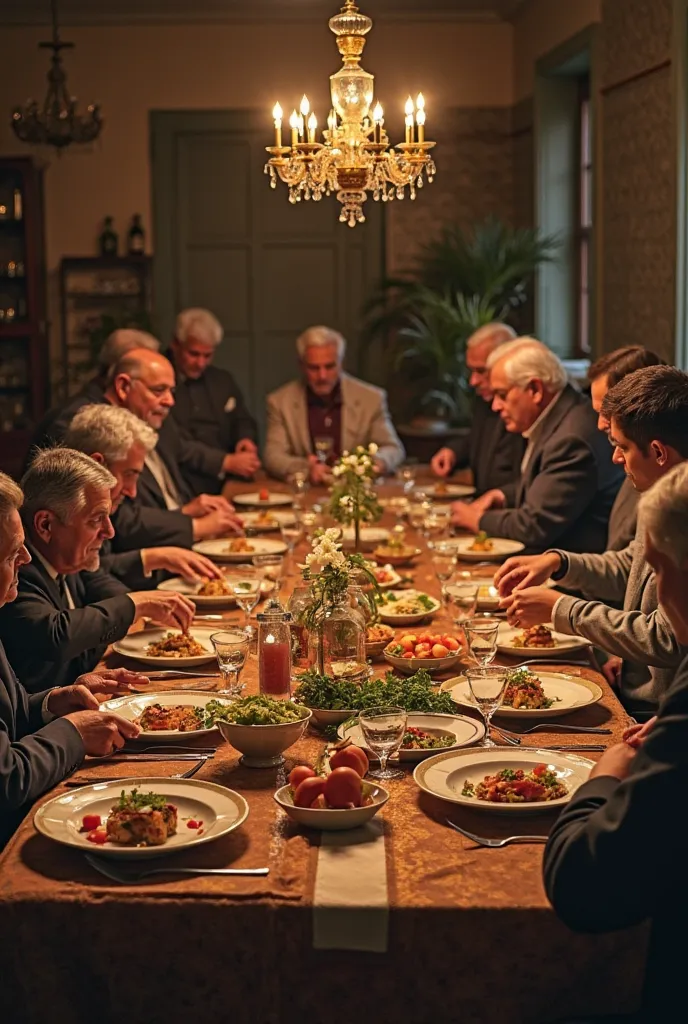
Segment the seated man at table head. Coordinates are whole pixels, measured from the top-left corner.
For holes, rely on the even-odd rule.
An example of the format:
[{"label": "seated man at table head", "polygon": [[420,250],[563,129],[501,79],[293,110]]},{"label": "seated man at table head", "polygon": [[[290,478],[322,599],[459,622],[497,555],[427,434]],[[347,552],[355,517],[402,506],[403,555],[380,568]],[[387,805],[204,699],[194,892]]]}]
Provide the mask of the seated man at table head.
[{"label": "seated man at table head", "polygon": [[267,396],[268,423],[264,460],[266,470],[273,476],[283,479],[296,472],[306,472],[313,484],[322,484],[328,479],[330,466],[344,451],[377,443],[377,464],[380,472],[392,473],[403,460],[405,452],[389,416],[385,391],[343,372],[343,365],[346,343],[342,335],[329,327],[315,326],[302,333],[296,343],[303,378],[289,382]]},{"label": "seated man at table head", "polygon": [[110,493],[117,481],[105,467],[82,453],[61,447],[41,451],[22,481],[24,496],[22,516],[32,562],[20,567],[17,599],[0,610],[0,636],[11,662],[28,690],[35,692],[49,685],[61,686],[96,667],[109,644],[124,637],[133,622],[147,616],[171,628],[187,631],[196,607],[181,594],[161,592],[129,592],[124,584],[99,568],[102,541],[113,537]]},{"label": "seated man at table head", "polygon": [[516,338],[516,332],[507,324],[495,322],[481,327],[470,336],[466,344],[466,365],[470,373],[469,384],[476,394],[470,432],[450,446],[441,448],[432,458],[431,467],[435,475],[445,478],[456,468],[470,467],[477,492],[481,494],[492,489],[514,489],[520,475],[520,465],[526,444],[519,434],[508,432],[500,415],[492,409],[493,396],[487,362],[491,354],[500,346]]},{"label": "seated man at table head", "polygon": [[[106,404],[94,404],[82,408],[73,419],[65,436],[64,446],[83,453],[108,468],[116,482],[110,493],[113,514],[126,498],[136,500],[138,479],[144,467],[146,457],[156,446],[158,438],[156,431],[126,409]],[[170,546],[152,547],[129,551],[112,552],[110,540],[104,540],[101,549],[101,567],[133,589],[140,590],[152,588],[160,581],[159,569],[194,581],[220,577],[220,572],[211,560],[186,548]]]},{"label": "seated man at table head", "polygon": [[[559,632],[582,636],[614,657],[603,667],[609,682],[618,687],[621,701],[636,718],[650,716],[671,684],[684,653],[659,602],[654,572],[643,556],[644,536],[639,524],[634,541],[626,549],[598,554],[582,554],[556,548],[534,557],[517,556],[506,561],[495,577],[510,622],[520,628],[551,621]],[[601,415],[609,425],[609,438],[614,448],[614,461],[621,466],[637,491],[644,492],[676,466],[688,459],[688,374],[671,366],[657,365],[634,371],[609,390],[601,405]],[[551,576],[567,589],[581,593],[586,600],[561,594],[541,585]],[[622,611],[603,602],[622,602]]]},{"label": "seated man at table head", "polygon": [[[110,678],[91,674],[70,681],[71,685],[56,689],[49,687],[30,695],[18,680],[0,642],[0,847],[4,843],[34,801],[81,764],[86,754],[102,756],[111,752],[138,734],[138,727],[114,714],[100,713],[95,693],[114,693],[126,691],[126,678],[138,678],[132,673],[119,672],[109,673]],[[5,474],[0,473],[0,608],[14,601],[17,596],[19,571],[29,562],[31,557],[24,543],[24,532],[20,515],[23,498],[21,488]]]},{"label": "seated man at table head", "polygon": [[606,545],[609,514],[622,480],[622,474],[613,463],[606,438],[597,428],[597,418],[588,399],[567,383],[567,374],[559,359],[543,343],[531,338],[520,338],[498,347],[487,360],[493,397],[492,408],[502,416],[507,432],[521,435],[527,442],[520,468],[521,474],[514,501],[501,489],[489,491],[470,505],[459,501],[452,506],[452,521],[459,528],[520,541],[532,552],[542,551],[556,543],[574,551],[603,551]]},{"label": "seated man at table head", "polygon": [[[601,415],[602,402],[608,391],[627,375],[645,367],[664,364],[664,360],[653,352],[640,346],[627,346],[603,355],[590,366],[587,376],[590,383],[590,389],[593,408],[598,414],[598,428],[607,433],[610,425]],[[634,539],[636,528],[636,511],[638,493],[628,477],[619,490],[610,514],[607,544],[607,550],[622,550]]]},{"label": "seated man at table head", "polygon": [[[257,426],[245,403],[242,393],[232,373],[212,364],[215,353],[224,336],[222,325],[208,309],[190,308],[179,313],[176,322],[175,335],[167,355],[174,367],[177,381],[174,406],[171,414],[182,429],[195,439],[216,450],[224,467],[224,473],[250,479],[261,466],[257,445]],[[185,475],[195,493],[203,491],[217,494],[221,490],[222,480],[217,473],[189,472]]]},{"label": "seated man at table head", "polygon": [[[631,927],[650,920],[652,927],[645,977],[641,1020],[653,1024],[679,1020],[685,995],[683,930],[688,910],[688,887],[684,868],[688,853],[688,826],[683,810],[688,781],[688,656],[680,665],[673,684],[661,704],[656,720],[626,730],[623,741],[610,747],[594,767],[587,782],[576,791],[551,830],[542,868],[547,892],[555,910],[569,928],[579,932],[598,933]],[[663,475],[639,500],[639,518],[643,526],[644,554],[656,573],[659,600],[681,645],[688,651],[688,466],[684,464]]]}]

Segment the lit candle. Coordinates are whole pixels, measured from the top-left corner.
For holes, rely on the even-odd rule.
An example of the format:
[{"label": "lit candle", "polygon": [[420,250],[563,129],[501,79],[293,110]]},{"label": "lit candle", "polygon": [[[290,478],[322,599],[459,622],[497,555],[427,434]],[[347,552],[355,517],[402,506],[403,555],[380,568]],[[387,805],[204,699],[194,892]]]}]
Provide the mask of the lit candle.
[{"label": "lit candle", "polygon": [[294,147],[298,144],[299,120],[299,116],[294,108],[290,117],[291,139],[291,146]]},{"label": "lit candle", "polygon": [[336,130],[337,124],[337,120],[336,115],[334,109],[331,109],[327,119],[329,132],[331,137],[333,137]]},{"label": "lit candle", "polygon": [[315,141],[317,126],[317,119],[313,111],[308,118],[308,143],[314,143]]},{"label": "lit candle", "polygon": [[406,102],[405,107],[406,144],[412,144],[414,141],[414,106],[412,98],[409,96]]},{"label": "lit candle", "polygon": [[305,125],[303,116],[299,114],[298,119],[298,130],[300,139],[305,142],[306,141],[305,136]]},{"label": "lit candle", "polygon": [[377,144],[381,143],[381,132],[384,121],[383,116],[383,109],[378,101],[373,109],[374,135],[374,142]]},{"label": "lit candle", "polygon": [[425,116],[425,101],[422,93],[419,93],[416,102],[416,121],[418,128],[417,141],[422,144],[425,140],[424,136]]},{"label": "lit candle", "polygon": [[268,635],[260,648],[259,665],[259,686],[260,692],[277,696],[290,696],[291,660],[290,644],[286,642],[278,642],[272,634]]},{"label": "lit candle", "polygon": [[275,133],[275,147],[281,147],[282,143],[281,134],[281,130],[283,111],[278,101],[273,108],[273,113]]}]

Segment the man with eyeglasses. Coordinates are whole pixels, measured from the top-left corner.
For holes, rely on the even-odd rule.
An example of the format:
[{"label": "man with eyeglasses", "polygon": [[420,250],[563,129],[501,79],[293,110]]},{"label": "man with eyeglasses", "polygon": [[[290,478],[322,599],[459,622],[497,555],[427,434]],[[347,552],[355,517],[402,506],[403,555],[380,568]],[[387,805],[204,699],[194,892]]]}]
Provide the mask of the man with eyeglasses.
[{"label": "man with eyeglasses", "polygon": [[470,336],[466,344],[466,365],[470,373],[469,384],[476,394],[470,432],[450,446],[441,448],[432,458],[431,465],[433,472],[441,478],[446,478],[456,469],[470,467],[478,495],[493,489],[514,491],[520,472],[520,465],[526,444],[520,435],[508,432],[499,414],[491,406],[493,396],[487,360],[497,348],[516,337],[515,331],[506,324],[495,322],[482,326]]}]

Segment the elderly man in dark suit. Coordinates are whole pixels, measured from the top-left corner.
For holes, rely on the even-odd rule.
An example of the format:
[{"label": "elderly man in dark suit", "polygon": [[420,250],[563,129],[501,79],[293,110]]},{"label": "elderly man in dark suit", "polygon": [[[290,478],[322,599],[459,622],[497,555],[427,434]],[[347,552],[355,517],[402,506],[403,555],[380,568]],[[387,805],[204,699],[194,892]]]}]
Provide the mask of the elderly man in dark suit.
[{"label": "elderly man in dark suit", "polygon": [[[622,742],[607,749],[591,772],[589,780],[577,790],[551,830],[544,857],[543,870],[547,893],[558,915],[574,930],[595,933],[618,930],[650,920],[652,925],[641,1014],[637,1019],[652,1024],[680,1020],[685,990],[685,958],[682,937],[688,910],[688,889],[685,866],[688,856],[688,820],[683,812],[688,781],[688,657],[681,665],[655,719],[628,729]],[[645,557],[655,570],[659,597],[679,641],[688,648],[688,530],[688,467],[685,463],[661,478],[639,501],[639,515],[645,539]]]},{"label": "elderly man in dark suit", "polygon": [[[0,642],[0,846],[5,842],[33,801],[81,764],[86,754],[100,756],[110,753],[138,734],[138,727],[116,715],[101,713],[94,693],[111,694],[125,692],[133,681],[140,685],[146,678],[120,669],[100,675],[91,674],[77,678],[74,684],[57,689],[51,687],[30,695],[19,682]],[[22,491],[14,481],[0,472],[0,608],[12,602],[17,596],[18,571],[31,560],[24,542],[24,532],[19,512],[23,498]]]},{"label": "elderly man in dark suit", "polygon": [[[167,355],[175,370],[177,384],[174,405],[171,414],[181,429],[190,437],[215,450],[225,473],[249,479],[260,466],[257,444],[257,426],[245,403],[242,393],[234,377],[228,370],[212,365],[212,360],[224,334],[221,324],[209,310],[190,307],[177,316],[174,338]],[[193,492],[218,493],[223,485],[218,472],[204,472],[184,468],[184,475]]]},{"label": "elderly man in dark suit", "polygon": [[487,360],[496,349],[517,336],[509,325],[495,322],[483,326],[473,333],[466,343],[466,365],[470,372],[469,385],[477,392],[470,432],[451,446],[440,449],[432,458],[431,467],[436,476],[444,478],[458,468],[470,467],[476,491],[480,494],[496,488],[509,491],[513,500],[526,443],[519,434],[508,432],[501,417],[491,406],[493,397]]},{"label": "elderly man in dark suit", "polygon": [[573,551],[601,551],[605,549],[610,511],[624,475],[612,462],[610,449],[605,436],[597,429],[597,418],[588,399],[567,383],[566,371],[557,357],[543,343],[531,338],[520,338],[499,347],[488,360],[493,398],[493,409],[500,414],[509,432],[522,435],[527,442],[521,465],[521,476],[513,504],[503,489],[489,491],[470,505],[460,502],[453,504],[452,520],[457,527],[521,541],[530,552],[539,552],[556,544]]},{"label": "elderly man in dark suit", "polygon": [[132,623],[146,615],[174,629],[188,630],[195,610],[193,603],[180,594],[157,592],[131,592],[120,582],[99,568],[101,542],[114,535],[109,516],[111,505],[110,491],[116,482],[111,473],[89,457],[73,450],[56,448],[40,452],[22,482],[25,499],[22,512],[32,563],[20,568],[17,599],[0,610],[0,636],[11,662],[28,690],[35,693],[49,685],[60,686],[95,668],[109,644],[125,636]]}]

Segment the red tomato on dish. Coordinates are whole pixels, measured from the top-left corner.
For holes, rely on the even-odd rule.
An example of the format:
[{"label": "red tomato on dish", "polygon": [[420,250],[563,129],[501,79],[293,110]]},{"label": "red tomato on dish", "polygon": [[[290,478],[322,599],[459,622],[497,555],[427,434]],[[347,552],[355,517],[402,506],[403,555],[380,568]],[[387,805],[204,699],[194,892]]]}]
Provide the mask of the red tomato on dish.
[{"label": "red tomato on dish", "polygon": [[88,814],[83,817],[82,824],[82,831],[89,832],[93,831],[100,827],[102,823],[101,816],[96,814]]},{"label": "red tomato on dish", "polygon": [[538,763],[532,770],[534,775],[539,776],[544,775],[547,771],[547,765],[543,763]]},{"label": "red tomato on dish", "polygon": [[358,775],[362,778],[368,770],[369,764],[367,756],[361,748],[351,744],[334,753],[329,759],[331,769],[333,770],[339,767],[349,767],[356,771]]},{"label": "red tomato on dish", "polygon": [[325,783],[325,797],[331,808],[345,808],[352,804],[356,807],[360,805],[362,797],[362,787],[360,775],[350,767],[340,767],[331,772]]},{"label": "red tomato on dish", "polygon": [[289,774],[288,781],[294,792],[305,779],[314,777],[316,774],[314,770],[309,766],[303,765],[298,765],[292,769],[291,773]]},{"label": "red tomato on dish", "polygon": [[442,637],[442,643],[447,647],[449,651],[456,651],[459,649],[460,645],[459,641],[455,638],[451,636],[447,635]]},{"label": "red tomato on dish", "polygon": [[86,837],[88,841],[100,845],[105,844],[108,840],[107,832],[102,829],[97,829],[88,833]]},{"label": "red tomato on dish", "polygon": [[[317,776],[304,779],[293,794],[293,800],[294,806],[301,807],[310,807],[318,796],[325,790],[325,780],[320,777]],[[345,769],[349,771],[352,769]]]}]

